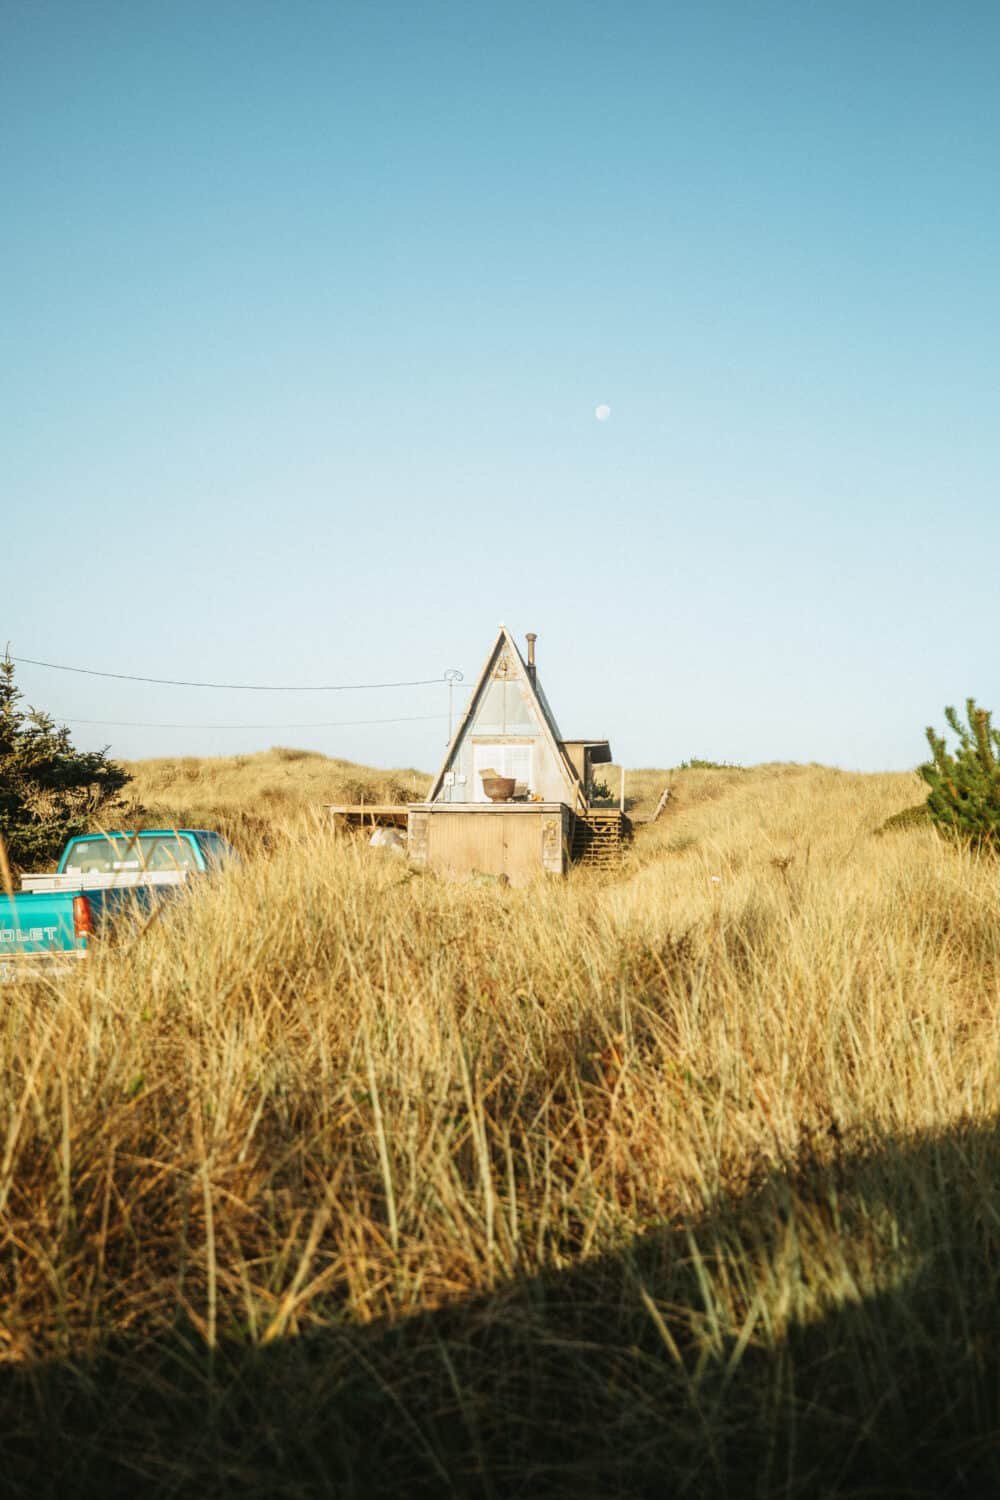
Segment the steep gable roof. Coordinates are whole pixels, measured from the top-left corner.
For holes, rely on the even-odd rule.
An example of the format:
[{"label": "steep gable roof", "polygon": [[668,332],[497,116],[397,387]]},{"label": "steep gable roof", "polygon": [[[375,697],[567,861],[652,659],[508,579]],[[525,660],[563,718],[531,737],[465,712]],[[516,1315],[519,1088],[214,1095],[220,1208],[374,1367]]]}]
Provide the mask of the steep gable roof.
[{"label": "steep gable roof", "polygon": [[505,625],[501,624],[474,687],[467,706],[457,725],[427,799],[431,803],[438,798],[444,782],[444,777],[456,759],[464,738],[475,719],[486,692],[501,662],[505,660],[504,675],[508,681],[517,681],[522,686],[528,705],[534,709],[542,735],[558,765],[564,771],[569,801],[583,800],[583,791],[577,774],[562,746],[561,737],[549,704],[535,676],[529,670],[514,639]]}]

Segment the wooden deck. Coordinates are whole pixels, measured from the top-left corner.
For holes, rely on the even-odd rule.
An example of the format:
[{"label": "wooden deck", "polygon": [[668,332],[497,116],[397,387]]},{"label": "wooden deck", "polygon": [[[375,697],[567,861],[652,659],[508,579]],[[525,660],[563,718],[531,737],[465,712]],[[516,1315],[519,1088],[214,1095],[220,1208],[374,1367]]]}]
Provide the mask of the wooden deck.
[{"label": "wooden deck", "polygon": [[336,830],[343,832],[365,829],[370,830],[380,827],[394,827],[406,831],[408,819],[408,808],[404,805],[363,803],[350,805],[326,805]]},{"label": "wooden deck", "polygon": [[[560,804],[512,803],[499,804],[416,804],[412,807],[390,804],[358,804],[326,805],[336,829],[344,833],[370,831],[380,827],[393,827],[407,833],[410,813],[438,815],[435,827],[449,825],[460,815],[474,814],[470,827],[482,822],[484,828],[496,821],[499,814],[513,814],[534,822],[540,814],[561,810],[571,819],[570,858],[572,863],[601,868],[613,868],[620,864],[625,847],[633,835],[633,822],[625,813],[616,808],[592,808],[572,814]],[[483,858],[481,853],[475,858],[469,855],[470,868]]]}]

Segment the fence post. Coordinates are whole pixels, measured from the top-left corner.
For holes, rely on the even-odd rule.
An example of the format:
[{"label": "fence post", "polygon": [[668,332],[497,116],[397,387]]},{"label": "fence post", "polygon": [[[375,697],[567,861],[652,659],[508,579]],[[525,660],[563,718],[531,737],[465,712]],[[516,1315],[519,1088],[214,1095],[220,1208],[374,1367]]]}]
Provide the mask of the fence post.
[{"label": "fence post", "polygon": [[8,857],[6,845],[2,834],[0,834],[0,878],[5,892],[12,900],[15,894],[11,869]]}]

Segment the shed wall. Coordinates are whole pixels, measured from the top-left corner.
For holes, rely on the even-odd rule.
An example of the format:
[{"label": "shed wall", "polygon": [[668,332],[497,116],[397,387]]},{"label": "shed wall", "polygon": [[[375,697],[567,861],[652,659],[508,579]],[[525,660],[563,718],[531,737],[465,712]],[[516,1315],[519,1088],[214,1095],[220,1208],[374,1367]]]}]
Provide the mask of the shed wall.
[{"label": "shed wall", "polygon": [[443,874],[466,877],[475,873],[505,877],[514,885],[523,885],[546,873],[563,874],[569,861],[571,812],[567,806],[504,808],[501,804],[480,810],[451,810],[437,803],[431,810],[410,810],[409,848],[411,863]]}]

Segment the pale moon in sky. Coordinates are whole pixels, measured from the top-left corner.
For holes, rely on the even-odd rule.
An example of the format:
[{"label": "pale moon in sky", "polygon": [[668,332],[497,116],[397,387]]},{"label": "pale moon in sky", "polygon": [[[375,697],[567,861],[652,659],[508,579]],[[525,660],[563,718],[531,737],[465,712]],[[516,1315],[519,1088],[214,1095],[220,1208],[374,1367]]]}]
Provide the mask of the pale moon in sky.
[{"label": "pale moon in sky", "polygon": [[597,421],[602,422],[606,422],[609,418],[611,414],[611,407],[606,404],[600,404],[595,409],[594,415]]}]

